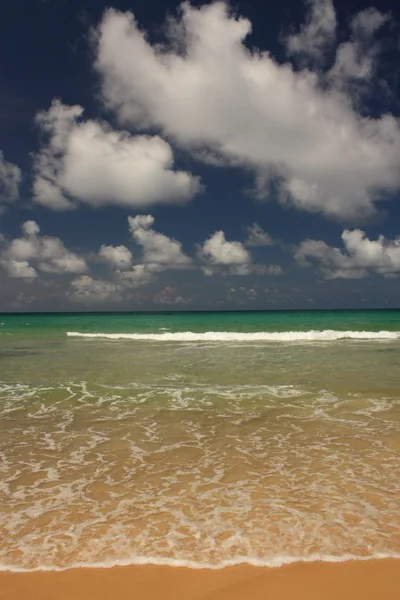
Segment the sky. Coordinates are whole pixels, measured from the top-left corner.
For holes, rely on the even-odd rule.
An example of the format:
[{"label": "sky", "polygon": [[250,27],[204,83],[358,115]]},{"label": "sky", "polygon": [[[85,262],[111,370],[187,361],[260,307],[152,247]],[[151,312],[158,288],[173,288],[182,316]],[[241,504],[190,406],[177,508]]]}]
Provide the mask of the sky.
[{"label": "sky", "polygon": [[1,6],[0,33],[0,311],[205,310],[268,309],[400,308],[400,7],[392,1],[339,0],[204,2],[117,0],[15,0]]}]

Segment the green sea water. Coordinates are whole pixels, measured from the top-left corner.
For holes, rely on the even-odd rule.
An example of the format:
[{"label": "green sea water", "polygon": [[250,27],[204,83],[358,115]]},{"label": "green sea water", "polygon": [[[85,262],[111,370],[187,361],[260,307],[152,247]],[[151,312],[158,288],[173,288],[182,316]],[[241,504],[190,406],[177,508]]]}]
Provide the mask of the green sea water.
[{"label": "green sea water", "polygon": [[8,333],[25,338],[37,336],[44,337],[61,335],[67,331],[79,331],[85,333],[103,332],[108,333],[157,333],[161,331],[182,332],[188,331],[199,332],[215,331],[219,332],[292,331],[324,330],[393,331],[400,331],[400,310],[322,310],[320,311],[251,311],[181,312],[85,313],[30,313],[0,314],[1,327],[0,331],[3,336]]},{"label": "green sea water", "polygon": [[148,562],[215,567],[241,562],[276,565],[297,560],[363,558],[400,555],[400,542],[400,311],[310,311],[161,313],[0,314],[0,568],[14,570]]}]

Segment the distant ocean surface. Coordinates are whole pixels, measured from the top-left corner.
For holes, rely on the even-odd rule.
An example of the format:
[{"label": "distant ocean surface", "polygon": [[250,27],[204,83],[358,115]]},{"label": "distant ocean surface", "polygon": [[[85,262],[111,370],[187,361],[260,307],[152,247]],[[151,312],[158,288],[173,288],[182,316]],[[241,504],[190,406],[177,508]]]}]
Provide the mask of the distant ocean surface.
[{"label": "distant ocean surface", "polygon": [[272,566],[301,561],[400,556],[400,310],[376,311],[310,311],[157,313],[0,314],[0,570],[60,569],[77,566],[153,563],[215,568],[244,562]]}]

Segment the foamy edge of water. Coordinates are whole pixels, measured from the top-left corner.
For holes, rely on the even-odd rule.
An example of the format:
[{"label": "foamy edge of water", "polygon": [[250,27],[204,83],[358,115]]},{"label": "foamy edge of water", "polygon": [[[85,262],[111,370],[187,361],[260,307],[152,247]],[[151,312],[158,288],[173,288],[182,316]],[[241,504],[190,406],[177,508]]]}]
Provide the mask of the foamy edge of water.
[{"label": "foamy edge of water", "polygon": [[44,565],[34,568],[26,568],[9,565],[0,564],[0,572],[28,573],[35,572],[63,572],[71,569],[84,568],[108,568],[134,566],[162,566],[187,568],[200,570],[202,569],[217,570],[240,565],[247,565],[256,567],[277,568],[290,564],[301,563],[342,563],[351,561],[364,562],[372,560],[395,559],[400,559],[400,553],[375,553],[367,556],[363,556],[348,554],[338,556],[334,555],[326,555],[317,553],[307,557],[291,556],[279,556],[262,559],[242,556],[232,559],[223,560],[215,564],[211,563],[203,563],[195,561],[154,557],[136,557],[131,559],[89,563],[85,562],[77,562],[63,567],[52,565]]},{"label": "foamy edge of water", "polygon": [[190,332],[192,331],[169,333],[86,333],[73,331],[69,331],[65,334],[69,337],[98,338],[117,340],[160,341],[188,341],[192,342],[201,341],[211,342],[232,341],[236,342],[239,341],[275,341],[279,342],[314,341],[333,341],[350,339],[355,340],[400,340],[400,332],[396,331],[358,331],[350,330],[346,331],[330,330],[310,330],[308,331],[266,332],[222,332],[210,331],[202,333]]}]

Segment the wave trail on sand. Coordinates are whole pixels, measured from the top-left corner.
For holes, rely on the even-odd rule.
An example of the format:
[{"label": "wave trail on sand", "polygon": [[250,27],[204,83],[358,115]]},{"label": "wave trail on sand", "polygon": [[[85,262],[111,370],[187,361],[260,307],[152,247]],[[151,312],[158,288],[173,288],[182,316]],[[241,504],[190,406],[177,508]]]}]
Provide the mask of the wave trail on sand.
[{"label": "wave trail on sand", "polygon": [[313,563],[317,562],[332,563],[340,563],[352,561],[359,561],[363,562],[373,560],[400,559],[400,553],[387,553],[377,552],[370,555],[359,555],[350,553],[341,555],[326,555],[321,553],[317,553],[307,557],[287,555],[267,557],[263,559],[249,556],[245,556],[230,560],[223,560],[217,563],[200,562],[188,560],[172,559],[149,556],[134,556],[130,559],[88,563],[89,562],[74,562],[66,566],[48,565],[43,565],[33,568],[22,568],[0,563],[0,571],[5,571],[19,573],[25,573],[42,571],[49,572],[56,571],[60,572],[76,568],[112,568],[118,566],[135,566],[144,565],[178,567],[184,567],[194,569],[220,570],[229,567],[241,565],[248,565],[258,567],[276,568],[295,563]]},{"label": "wave trail on sand", "polygon": [[163,342],[161,341],[194,342],[200,341],[211,342],[292,342],[315,341],[362,340],[400,340],[400,331],[357,331],[319,330],[310,330],[308,331],[264,332],[224,332],[210,331],[201,333],[186,331],[188,332],[162,333],[85,333],[73,331],[67,331],[67,337],[97,338],[119,340],[154,341]]}]

